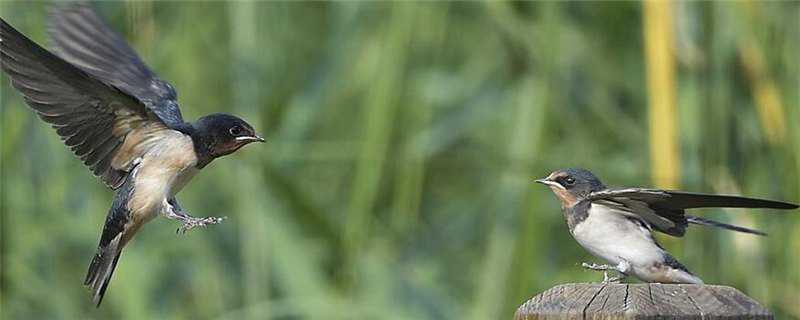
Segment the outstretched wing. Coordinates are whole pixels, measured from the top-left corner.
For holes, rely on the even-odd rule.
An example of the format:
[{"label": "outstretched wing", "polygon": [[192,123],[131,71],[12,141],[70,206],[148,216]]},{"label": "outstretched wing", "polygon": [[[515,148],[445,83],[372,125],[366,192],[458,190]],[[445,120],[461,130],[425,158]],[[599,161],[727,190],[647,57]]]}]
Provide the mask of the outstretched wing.
[{"label": "outstretched wing", "polygon": [[20,92],[29,106],[46,122],[52,126],[65,143],[95,175],[100,177],[112,189],[118,188],[124,181],[131,166],[145,151],[149,142],[161,131],[168,130],[164,124],[150,113],[145,106],[133,97],[94,78],[90,75],[44,49],[20,33],[0,17],[0,68],[10,76],[12,86]]},{"label": "outstretched wing", "polygon": [[50,16],[49,33],[53,41],[54,53],[96,78],[136,98],[170,128],[175,129],[184,124],[178,105],[176,92],[170,84],[158,78],[156,74],[150,70],[124,40],[106,24],[88,4],[79,2],[54,6]]},{"label": "outstretched wing", "polygon": [[[622,189],[608,189],[595,192],[589,195],[589,200],[598,201],[623,213],[636,215],[641,217],[657,230],[675,236],[683,236],[688,223],[694,223],[712,225],[707,223],[698,223],[702,221],[711,221],[706,219],[693,219],[696,217],[686,216],[684,210],[692,208],[718,207],[739,208],[759,208],[792,209],[799,208],[794,204],[776,201],[735,196],[694,193],[654,189],[630,188]],[[727,228],[732,230],[755,233],[748,229],[734,226],[729,226],[744,230]],[[718,226],[724,224],[718,222]]]},{"label": "outstretched wing", "polygon": [[737,208],[761,208],[784,209],[795,209],[799,207],[795,204],[770,200],[752,198],[729,195],[723,195],[707,194],[665,190],[663,192],[670,196],[662,201],[656,202],[661,206],[673,209],[680,209],[701,208],[714,207]]}]

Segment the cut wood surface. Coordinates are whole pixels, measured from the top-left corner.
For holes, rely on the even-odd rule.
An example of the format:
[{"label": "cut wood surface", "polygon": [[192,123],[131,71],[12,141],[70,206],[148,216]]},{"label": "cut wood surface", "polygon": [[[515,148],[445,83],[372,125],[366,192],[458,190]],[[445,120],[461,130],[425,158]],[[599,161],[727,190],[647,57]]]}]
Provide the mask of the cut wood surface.
[{"label": "cut wood surface", "polygon": [[515,320],[552,319],[773,319],[772,314],[751,298],[732,287],[711,285],[669,284],[655,284],[639,283],[637,284],[565,284],[556,286],[533,297],[519,307],[514,317]]}]

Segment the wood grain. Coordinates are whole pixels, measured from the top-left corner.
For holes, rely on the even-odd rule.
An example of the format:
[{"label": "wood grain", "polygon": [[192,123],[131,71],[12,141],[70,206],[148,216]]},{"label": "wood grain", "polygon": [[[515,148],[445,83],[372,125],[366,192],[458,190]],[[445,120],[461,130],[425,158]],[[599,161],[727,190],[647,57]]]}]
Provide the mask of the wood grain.
[{"label": "wood grain", "polygon": [[565,284],[554,287],[530,299],[518,308],[514,320],[555,319],[729,319],[773,319],[771,313],[749,297],[734,288],[725,286],[676,284]]},{"label": "wood grain", "polygon": [[584,311],[584,319],[591,319],[600,320],[605,319],[618,319],[624,316],[628,299],[628,287],[626,286],[606,285],[594,300],[589,303]]}]

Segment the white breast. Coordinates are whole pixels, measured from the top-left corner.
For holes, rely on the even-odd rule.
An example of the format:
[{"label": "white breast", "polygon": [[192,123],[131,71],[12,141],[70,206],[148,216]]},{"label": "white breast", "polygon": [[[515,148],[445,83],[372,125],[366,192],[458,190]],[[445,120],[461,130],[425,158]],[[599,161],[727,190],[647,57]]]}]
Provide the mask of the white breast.
[{"label": "white breast", "polygon": [[614,265],[618,264],[623,259],[635,267],[652,265],[655,261],[663,261],[662,249],[653,241],[649,230],[626,218],[622,213],[604,205],[592,204],[586,219],[576,225],[573,231],[573,237],[586,249],[594,255],[605,260]]},{"label": "white breast", "polygon": [[163,209],[168,198],[176,194],[193,176],[198,171],[195,167],[197,160],[191,138],[177,131],[169,131],[151,145],[138,166],[132,196],[128,206],[133,210],[133,214],[137,219],[147,220],[151,219]]}]

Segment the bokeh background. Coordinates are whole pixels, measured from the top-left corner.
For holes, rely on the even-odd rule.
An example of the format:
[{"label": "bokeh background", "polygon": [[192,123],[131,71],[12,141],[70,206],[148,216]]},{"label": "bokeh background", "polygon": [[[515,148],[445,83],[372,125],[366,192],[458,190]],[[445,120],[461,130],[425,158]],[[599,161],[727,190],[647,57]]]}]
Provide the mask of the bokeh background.
[{"label": "bokeh background", "polygon": [[[600,281],[601,275],[580,269],[580,261],[595,261],[569,235],[553,194],[531,181],[561,167],[581,166],[591,169],[609,185],[655,186],[800,201],[800,2],[656,2],[617,2],[334,2],[102,2],[95,6],[159,74],[177,87],[184,116],[190,120],[218,110],[244,116],[269,139],[267,144],[252,145],[207,167],[179,196],[184,207],[195,215],[228,215],[224,224],[176,236],[177,223],[162,218],[151,221],[125,250],[101,309],[95,309],[81,284],[113,195],[61,144],[55,133],[33,115],[3,75],[0,88],[0,259],[0,319],[510,319],[523,300],[558,283]],[[800,318],[800,214],[758,210],[700,210],[701,215],[766,230],[770,237],[759,237],[694,226],[683,240],[661,235],[658,240],[708,283],[733,285],[767,306],[781,319]],[[48,2],[1,1],[0,16],[45,47]]]}]

